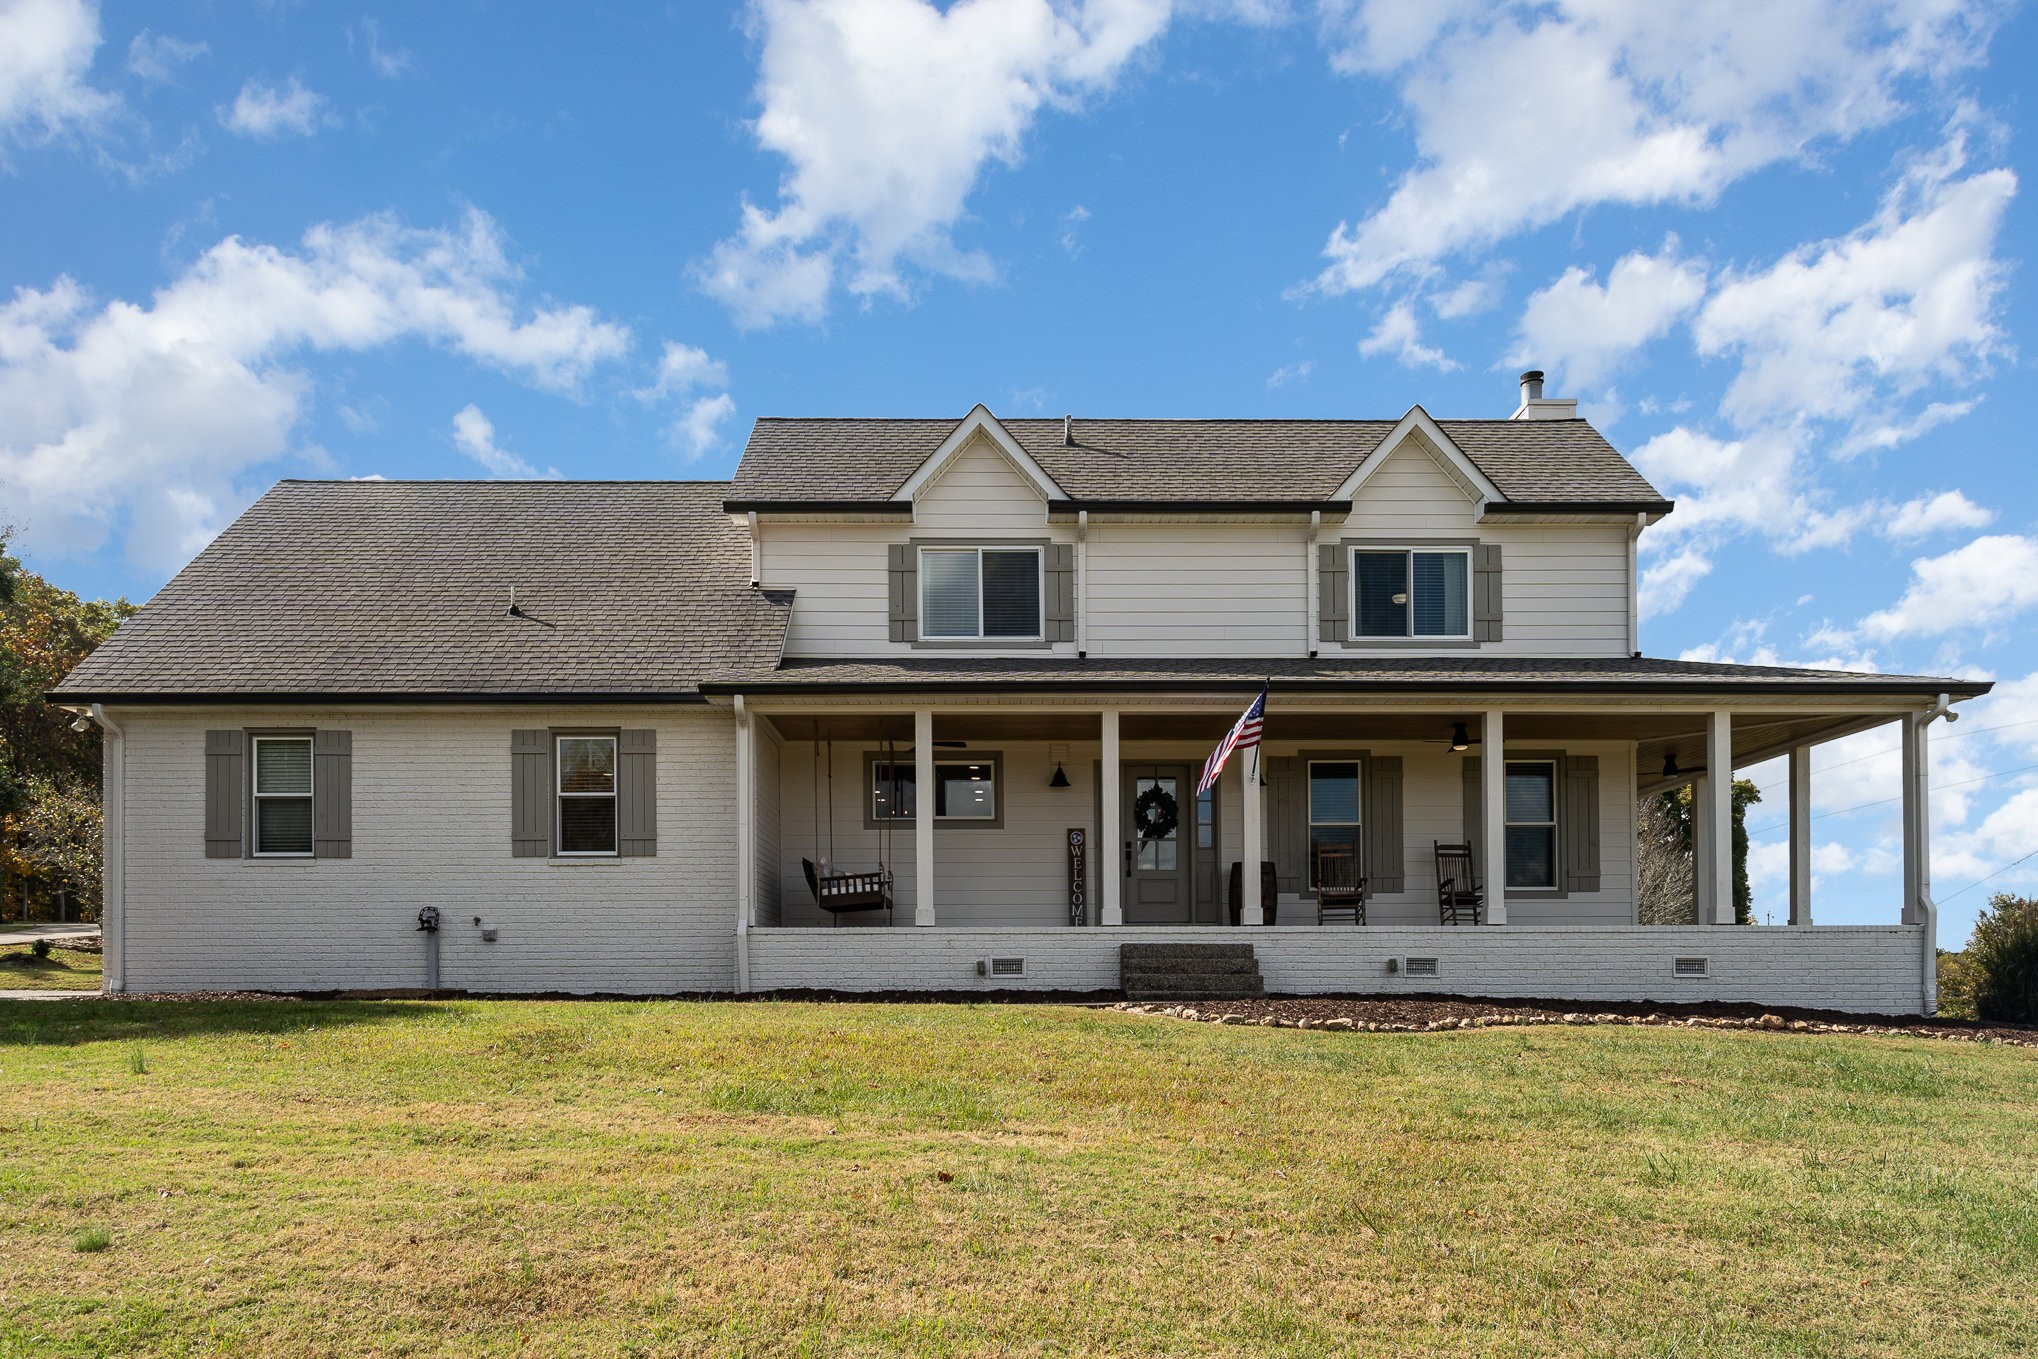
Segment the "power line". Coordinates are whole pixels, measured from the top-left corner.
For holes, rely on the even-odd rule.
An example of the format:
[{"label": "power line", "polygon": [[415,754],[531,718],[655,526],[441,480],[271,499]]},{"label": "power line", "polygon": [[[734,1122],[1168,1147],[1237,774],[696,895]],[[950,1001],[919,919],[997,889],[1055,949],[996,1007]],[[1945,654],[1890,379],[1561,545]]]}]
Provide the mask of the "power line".
[{"label": "power line", "polygon": [[[1937,742],[1941,743],[1974,735],[2027,726],[2038,725],[2038,718],[1986,727],[1972,728],[1951,731],[1939,737]],[[1817,774],[1897,753],[1902,747],[1893,747],[1856,757],[1830,765],[1819,766],[1813,772]]]},{"label": "power line", "polygon": [[1936,903],[1941,906],[1957,897],[1998,877],[2034,857],[2038,857],[2038,850],[2034,850],[1991,874],[1958,890]]},{"label": "power line", "polygon": [[[1989,773],[1975,778],[1937,785],[1940,789],[1947,789],[1968,786],[1997,778],[2038,770],[2038,763],[2011,769]],[[1903,800],[1899,795],[1814,814],[1810,819],[1815,820],[1849,813]],[[1775,830],[1788,828],[1786,821],[1748,830],[1747,834],[1752,838]]]}]

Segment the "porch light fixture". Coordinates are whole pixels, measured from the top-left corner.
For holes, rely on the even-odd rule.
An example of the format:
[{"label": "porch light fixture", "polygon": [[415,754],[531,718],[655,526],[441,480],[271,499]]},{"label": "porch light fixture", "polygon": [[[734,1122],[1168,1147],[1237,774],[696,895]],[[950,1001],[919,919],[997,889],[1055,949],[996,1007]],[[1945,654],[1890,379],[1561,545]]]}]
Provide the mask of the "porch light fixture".
[{"label": "porch light fixture", "polygon": [[1057,762],[1056,768],[1048,786],[1051,788],[1064,789],[1071,786],[1070,782],[1061,763]]},{"label": "porch light fixture", "polygon": [[1674,751],[1667,752],[1662,770],[1662,777],[1669,778],[1697,774],[1705,772],[1703,766],[1689,769],[1681,769],[1678,765]]},{"label": "porch light fixture", "polygon": [[1450,748],[1453,752],[1462,752],[1468,749],[1470,745],[1470,741],[1467,724],[1463,722],[1456,722],[1453,726]]}]

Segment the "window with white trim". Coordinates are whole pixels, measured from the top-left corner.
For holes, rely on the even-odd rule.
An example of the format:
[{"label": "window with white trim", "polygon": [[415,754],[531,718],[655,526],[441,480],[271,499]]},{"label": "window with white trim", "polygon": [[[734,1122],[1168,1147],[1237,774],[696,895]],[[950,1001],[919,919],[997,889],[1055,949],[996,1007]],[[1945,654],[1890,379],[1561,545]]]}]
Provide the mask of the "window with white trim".
[{"label": "window with white trim", "polygon": [[1555,761],[1509,761],[1505,764],[1505,800],[1506,884],[1507,888],[1554,889],[1556,884],[1558,846],[1556,772]]},{"label": "window with white trim", "polygon": [[1364,872],[1357,867],[1361,854],[1361,830],[1360,763],[1354,760],[1311,760],[1308,764],[1308,856],[1310,889],[1321,886],[1319,868],[1327,857],[1349,858],[1354,866],[1353,879]]},{"label": "window with white trim", "polygon": [[617,854],[617,737],[610,735],[564,735],[556,737],[556,852],[562,856],[596,856]]},{"label": "window with white trim", "polygon": [[[935,818],[937,822],[995,822],[998,818],[997,761],[989,758],[952,760],[942,759],[935,762]],[[890,764],[880,757],[870,760],[871,790],[870,819],[910,821],[917,815],[917,769],[915,763],[904,758]]]},{"label": "window with white trim", "polygon": [[1379,549],[1354,549],[1351,613],[1353,636],[1363,638],[1400,637],[1467,639],[1471,636],[1471,554],[1468,548]]},{"label": "window with white trim", "polygon": [[305,736],[253,736],[253,796],[252,853],[258,857],[310,857],[313,853],[313,739]]},{"label": "window with white trim", "polygon": [[1017,547],[923,547],[919,549],[920,615],[919,633],[922,639],[983,639],[1037,641],[1043,637],[1042,551],[1038,546]]}]

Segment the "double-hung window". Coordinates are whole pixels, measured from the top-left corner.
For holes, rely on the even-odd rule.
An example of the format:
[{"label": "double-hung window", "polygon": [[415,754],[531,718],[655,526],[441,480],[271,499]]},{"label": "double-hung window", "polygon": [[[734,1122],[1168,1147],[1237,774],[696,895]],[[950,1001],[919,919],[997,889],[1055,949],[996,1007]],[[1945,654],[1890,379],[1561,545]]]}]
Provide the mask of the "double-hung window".
[{"label": "double-hung window", "polygon": [[1006,548],[978,547],[923,547],[919,549],[920,635],[923,639],[1037,641],[1043,637],[1042,592],[1042,552],[1037,546]]},{"label": "double-hung window", "polygon": [[1470,603],[1470,550],[1462,548],[1424,549],[1355,549],[1353,568],[1353,635],[1362,638],[1412,637],[1417,638],[1467,639],[1471,636]]},{"label": "double-hung window", "polygon": [[258,857],[310,857],[313,853],[313,740],[309,735],[299,736],[253,736],[253,854]]},{"label": "double-hung window", "polygon": [[1556,769],[1554,761],[1509,761],[1505,764],[1505,800],[1506,884],[1507,888],[1548,889],[1557,887],[1557,812]]},{"label": "double-hung window", "polygon": [[[936,761],[935,768],[935,818],[938,822],[993,823],[998,820],[997,761],[991,758]],[[893,764],[875,756],[869,763],[871,790],[871,821],[912,821],[917,814],[917,769],[913,761],[902,759]]]},{"label": "double-hung window", "polygon": [[617,738],[612,735],[564,735],[556,738],[556,846],[560,856],[616,855],[617,851]]},{"label": "double-hung window", "polygon": [[[1312,889],[1319,887],[1327,875],[1335,884],[1354,880],[1364,872],[1359,866],[1361,831],[1360,763],[1356,761],[1313,760],[1308,763],[1309,884]],[[1347,874],[1327,870],[1328,862],[1340,859],[1349,860],[1353,869]]]}]

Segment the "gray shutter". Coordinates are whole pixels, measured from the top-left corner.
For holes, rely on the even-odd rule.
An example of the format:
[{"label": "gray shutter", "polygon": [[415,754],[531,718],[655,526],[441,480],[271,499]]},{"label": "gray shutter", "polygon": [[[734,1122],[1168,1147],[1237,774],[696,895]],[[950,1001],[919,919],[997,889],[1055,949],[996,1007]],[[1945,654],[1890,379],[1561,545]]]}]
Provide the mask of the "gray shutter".
[{"label": "gray shutter", "polygon": [[1307,850],[1306,776],[1303,761],[1295,756],[1265,760],[1270,799],[1269,824],[1264,829],[1269,857],[1276,865],[1277,891],[1284,894],[1300,894],[1308,891]]},{"label": "gray shutter", "polygon": [[1398,893],[1404,891],[1403,762],[1402,757],[1371,757],[1366,761],[1368,802],[1365,821],[1365,852],[1364,871],[1370,893]]},{"label": "gray shutter", "polygon": [[1599,762],[1596,756],[1567,756],[1563,761],[1564,780],[1560,827],[1561,851],[1564,876],[1563,884],[1567,892],[1596,892],[1600,890]]},{"label": "gray shutter", "polygon": [[232,859],[242,857],[245,826],[244,797],[246,786],[245,758],[246,738],[241,730],[211,730],[206,733],[205,763],[205,856],[209,859]]},{"label": "gray shutter", "polygon": [[1349,639],[1348,599],[1349,595],[1349,557],[1341,544],[1319,544],[1318,582],[1319,590],[1318,608],[1319,640],[1325,642],[1342,642]]},{"label": "gray shutter", "polygon": [[317,729],[313,739],[314,769],[313,828],[315,858],[351,859],[351,732],[346,730]]},{"label": "gray shutter", "polygon": [[1074,546],[1066,544],[1051,544],[1044,549],[1044,573],[1045,639],[1051,642],[1070,642],[1075,640],[1075,587]]},{"label": "gray shutter", "polygon": [[627,857],[648,857],[657,854],[656,732],[651,729],[623,729],[618,736],[618,854]]},{"label": "gray shutter", "polygon": [[519,729],[512,732],[512,857],[549,857],[552,845],[552,741],[548,730]]},{"label": "gray shutter", "polygon": [[913,643],[919,640],[918,619],[917,549],[910,544],[891,544],[889,548],[888,587],[889,619],[889,637],[891,641]]},{"label": "gray shutter", "polygon": [[1484,853],[1481,774],[1481,762],[1479,757],[1465,757],[1463,761],[1463,812],[1464,840],[1471,848],[1475,871],[1483,882],[1485,878],[1485,867],[1481,861]]},{"label": "gray shutter", "polygon": [[1480,642],[1497,642],[1503,640],[1502,549],[1500,544],[1482,543],[1475,547],[1473,557],[1474,640]]}]

